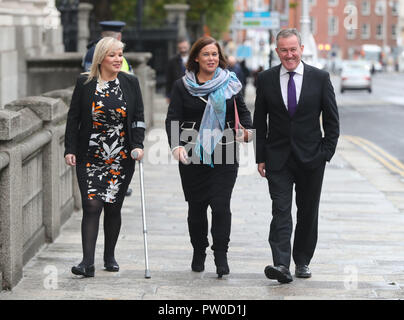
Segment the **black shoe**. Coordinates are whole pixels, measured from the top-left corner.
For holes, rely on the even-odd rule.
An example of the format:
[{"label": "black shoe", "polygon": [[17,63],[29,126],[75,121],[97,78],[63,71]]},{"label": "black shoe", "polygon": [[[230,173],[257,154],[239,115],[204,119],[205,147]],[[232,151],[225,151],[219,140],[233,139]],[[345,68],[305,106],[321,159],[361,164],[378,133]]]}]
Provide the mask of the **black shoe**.
[{"label": "black shoe", "polygon": [[224,251],[215,251],[214,254],[214,259],[216,267],[216,272],[218,276],[218,278],[222,278],[223,275],[228,275],[230,272],[227,260],[227,253]]},{"label": "black shoe", "polygon": [[132,189],[130,188],[128,188],[126,192],[125,196],[131,196],[132,192]]},{"label": "black shoe", "polygon": [[198,252],[194,251],[191,266],[192,271],[196,272],[200,272],[204,271],[204,265],[206,257],[206,253],[204,252]]},{"label": "black shoe", "polygon": [[270,266],[270,265],[265,268],[264,272],[267,278],[272,279],[276,279],[278,282],[283,283],[288,283],[293,281],[293,279],[289,270],[289,269],[282,265],[276,266]]},{"label": "black shoe", "polygon": [[71,272],[76,275],[81,275],[85,277],[94,277],[95,273],[95,269],[94,265],[87,266],[78,264],[80,265],[74,266],[72,267]]},{"label": "black shoe", "polygon": [[299,278],[309,278],[311,277],[311,273],[309,268],[308,265],[296,265],[295,274],[296,277]]},{"label": "black shoe", "polygon": [[104,258],[104,267],[106,271],[113,272],[118,272],[119,270],[119,266],[115,259],[108,259],[107,262]]}]

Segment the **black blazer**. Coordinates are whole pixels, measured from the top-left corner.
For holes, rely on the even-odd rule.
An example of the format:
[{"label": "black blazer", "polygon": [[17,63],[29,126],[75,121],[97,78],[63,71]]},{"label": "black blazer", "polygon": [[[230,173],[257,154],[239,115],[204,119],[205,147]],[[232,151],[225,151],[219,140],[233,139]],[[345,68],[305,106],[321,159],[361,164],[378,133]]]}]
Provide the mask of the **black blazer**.
[{"label": "black blazer", "polygon": [[[78,78],[73,93],[67,119],[65,135],[65,150],[64,155],[69,154],[75,154],[78,162],[86,155],[92,129],[92,111],[91,107],[95,93],[97,80],[94,79],[85,85],[84,83],[89,76],[81,74]],[[140,121],[144,123],[144,108],[138,79],[133,75],[123,72],[119,72],[118,77],[123,95],[127,105],[127,123],[129,143],[131,150],[135,148],[143,148],[144,135],[145,129],[138,126]]]},{"label": "black blazer", "polygon": [[[261,163],[265,162],[267,170],[281,170],[291,153],[306,169],[314,169],[326,161],[330,161],[335,151],[339,135],[339,116],[333,87],[331,83],[329,73],[308,65],[304,63],[304,70],[302,88],[297,109],[293,117],[290,116],[282,98],[280,82],[280,65],[260,73],[258,77],[254,117],[254,126],[256,130],[256,162]],[[320,115],[322,115],[322,122],[324,133],[323,138],[320,123]]]},{"label": "black blazer", "polygon": [[[191,125],[196,133],[199,129],[206,105],[204,101],[197,97],[191,95],[185,87],[182,79],[178,79],[174,84],[170,102],[165,123],[170,147],[173,148],[180,145],[185,146],[188,142],[171,137],[173,122],[177,121],[179,125],[178,130],[175,134],[177,137],[181,137],[181,134],[184,129],[189,129]],[[252,124],[251,115],[240,92],[236,95],[226,101],[226,129],[233,129],[235,116],[234,109],[234,99],[236,99],[237,110],[238,112],[241,125],[247,129],[252,129]],[[226,143],[224,138],[221,143]],[[231,141],[235,141],[233,136]],[[225,149],[226,144],[222,144]],[[188,124],[190,123],[195,123],[192,125]],[[207,96],[204,98],[207,100]]]},{"label": "black blazer", "polygon": [[180,78],[185,74],[185,67],[182,60],[181,56],[178,54],[172,58],[168,61],[166,73],[166,97],[170,98],[172,89],[175,81]]}]

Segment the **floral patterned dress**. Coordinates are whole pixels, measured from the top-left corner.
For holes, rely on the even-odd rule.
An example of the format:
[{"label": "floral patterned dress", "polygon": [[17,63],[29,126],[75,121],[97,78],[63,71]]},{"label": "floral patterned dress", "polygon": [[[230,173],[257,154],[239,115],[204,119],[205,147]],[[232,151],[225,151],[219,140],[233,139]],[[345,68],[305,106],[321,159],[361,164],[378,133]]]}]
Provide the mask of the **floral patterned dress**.
[{"label": "floral patterned dress", "polygon": [[119,199],[123,199],[133,174],[133,162],[130,157],[129,145],[127,141],[127,124],[126,120],[127,114],[126,104],[123,97],[118,78],[108,82],[97,82],[96,90],[92,104],[92,132],[90,138],[87,158],[83,163],[85,168],[87,199],[95,199],[110,203],[114,203]]}]

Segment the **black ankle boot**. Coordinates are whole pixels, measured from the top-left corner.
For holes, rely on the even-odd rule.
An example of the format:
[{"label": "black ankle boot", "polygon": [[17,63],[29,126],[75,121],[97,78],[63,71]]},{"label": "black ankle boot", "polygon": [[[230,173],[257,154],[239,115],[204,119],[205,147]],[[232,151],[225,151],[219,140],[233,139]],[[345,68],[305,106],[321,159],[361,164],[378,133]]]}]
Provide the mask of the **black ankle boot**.
[{"label": "black ankle boot", "polygon": [[216,267],[216,272],[218,276],[218,278],[222,278],[223,275],[228,275],[230,272],[227,260],[227,253],[224,251],[215,251],[214,254],[214,259]]},{"label": "black ankle boot", "polygon": [[118,272],[119,270],[119,266],[115,259],[116,258],[104,258],[104,266],[106,271],[113,272]]},{"label": "black ankle boot", "polygon": [[206,257],[206,253],[204,252],[194,251],[191,265],[192,271],[196,272],[200,272],[204,271],[204,265]]},{"label": "black ankle boot", "polygon": [[87,266],[83,264],[78,264],[80,265],[74,266],[72,267],[71,272],[76,275],[81,275],[85,277],[94,277],[95,273],[95,268],[94,264],[89,266]]}]

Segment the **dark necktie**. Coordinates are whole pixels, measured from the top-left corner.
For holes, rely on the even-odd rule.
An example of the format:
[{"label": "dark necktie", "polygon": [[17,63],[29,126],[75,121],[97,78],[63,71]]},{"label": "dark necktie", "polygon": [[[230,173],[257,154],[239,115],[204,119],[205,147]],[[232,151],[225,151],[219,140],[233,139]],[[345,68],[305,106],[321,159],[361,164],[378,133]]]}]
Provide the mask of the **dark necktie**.
[{"label": "dark necktie", "polygon": [[295,83],[293,79],[295,72],[288,72],[289,76],[288,87],[288,93],[287,98],[288,98],[287,102],[288,106],[288,111],[291,117],[293,116],[296,110],[297,105],[296,94],[296,88]]}]

